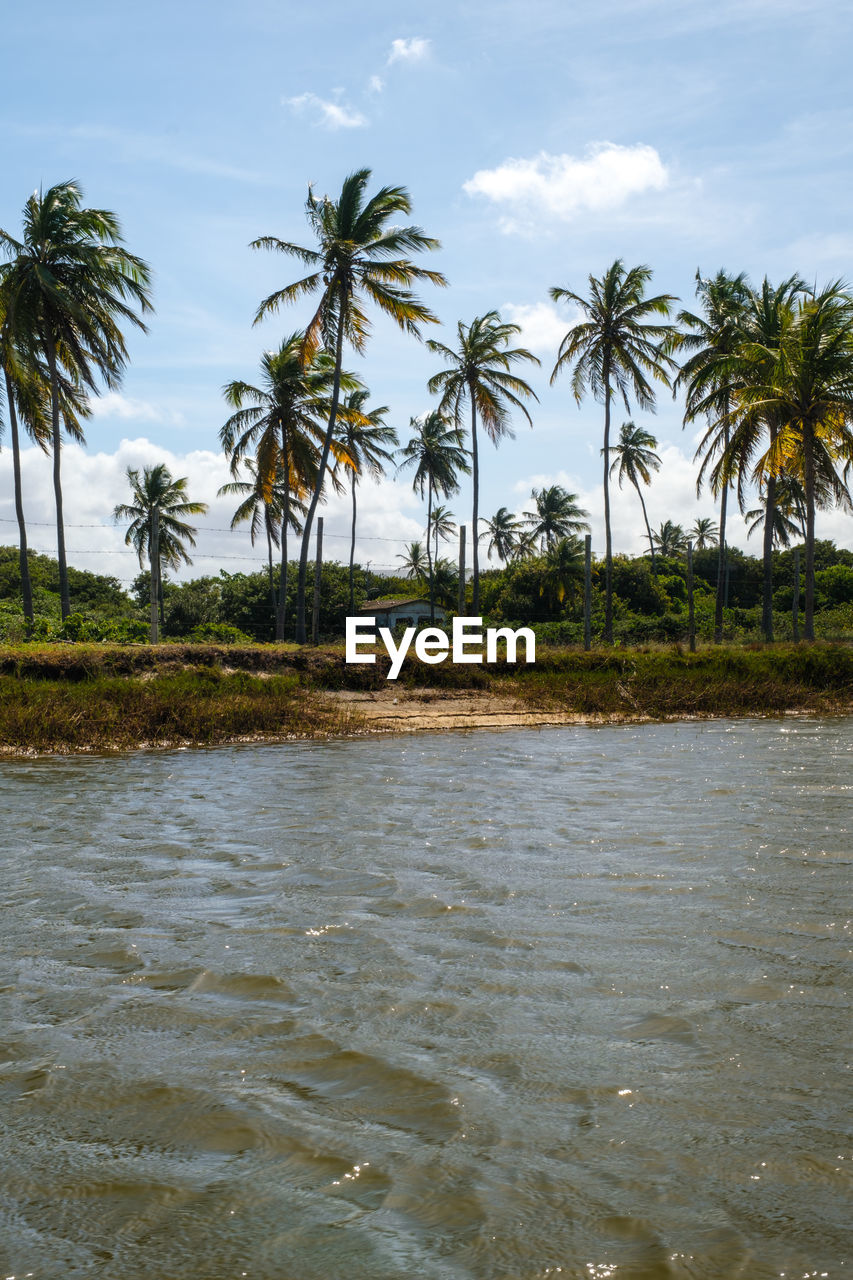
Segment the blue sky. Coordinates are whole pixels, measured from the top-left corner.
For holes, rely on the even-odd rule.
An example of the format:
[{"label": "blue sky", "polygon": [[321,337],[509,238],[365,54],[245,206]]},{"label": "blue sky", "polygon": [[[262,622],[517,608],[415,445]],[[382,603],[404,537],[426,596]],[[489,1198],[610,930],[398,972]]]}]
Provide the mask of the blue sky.
[{"label": "blue sky", "polygon": [[[335,195],[346,172],[367,165],[376,181],[407,186],[416,222],[443,243],[427,264],[444,272],[451,287],[423,291],[444,326],[433,334],[452,344],[455,323],[494,308],[522,325],[522,339],[541,358],[533,430],[520,420],[515,440],[483,452],[481,510],[522,509],[533,485],[559,481],[579,494],[591,514],[595,546],[602,551],[600,459],[602,411],[591,399],[576,407],[566,379],[547,385],[559,340],[572,318],[547,300],[549,285],[579,290],[618,257],[653,267],[655,291],[673,293],[691,307],[696,267],[822,280],[853,275],[851,160],[853,109],[849,87],[850,8],[839,0],[721,0],[713,6],[660,0],[392,5],[159,2],[133,9],[83,0],[75,7],[46,0],[37,31],[19,6],[6,17],[2,128],[3,182],[0,225],[16,233],[23,203],[34,187],[77,177],[89,202],[119,214],[128,247],[151,262],[156,312],[147,335],[131,336],[132,361],[119,396],[105,396],[87,430],[88,451],[65,450],[70,560],[130,580],[137,568],[109,514],[125,496],[124,468],[165,459],[211,507],[191,574],[249,567],[260,559],[245,533],[226,534],[231,507],[214,492],[227,477],[216,439],[226,415],[220,387],[231,378],[255,379],[260,353],[306,320],[308,304],[253,330],[250,320],[261,297],[297,276],[295,261],[247,248],[262,233],[311,244],[303,213],[307,184]],[[432,408],[424,383],[437,366],[428,352],[378,317],[365,360],[351,360],[405,440],[410,416]],[[692,433],[681,428],[681,407],[662,389],[656,417],[641,419],[658,437],[665,466],[648,494],[651,523],[713,514],[711,496],[695,499]],[[403,542],[420,535],[423,508],[402,481],[364,486],[359,555],[375,565],[392,565]],[[49,466],[33,453],[25,459],[26,506],[36,546],[53,549]],[[641,551],[642,522],[636,498],[627,492],[615,505],[616,548]],[[0,541],[14,541],[10,456],[0,453]],[[326,531],[331,554],[346,557],[347,504],[330,503]],[[819,516],[818,534],[853,546],[853,521],[839,512]],[[470,524],[468,487],[449,503]],[[732,540],[747,545],[737,521]]]}]

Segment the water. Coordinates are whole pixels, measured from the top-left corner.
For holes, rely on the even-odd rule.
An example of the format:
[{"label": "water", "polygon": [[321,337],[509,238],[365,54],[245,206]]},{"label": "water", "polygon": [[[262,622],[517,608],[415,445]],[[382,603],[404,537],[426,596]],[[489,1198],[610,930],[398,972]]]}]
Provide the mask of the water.
[{"label": "water", "polygon": [[837,718],[466,734],[3,763],[0,767],[4,857],[0,998],[0,1275],[135,1280],[474,1280],[843,1277],[850,1188],[848,971],[853,720]]}]

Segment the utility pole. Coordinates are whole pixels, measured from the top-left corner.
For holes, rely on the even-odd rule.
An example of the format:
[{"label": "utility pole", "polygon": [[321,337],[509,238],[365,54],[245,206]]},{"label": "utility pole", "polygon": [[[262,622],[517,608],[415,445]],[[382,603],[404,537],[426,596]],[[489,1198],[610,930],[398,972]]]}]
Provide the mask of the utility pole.
[{"label": "utility pole", "polygon": [[459,529],[459,570],[458,593],[458,611],[459,616],[465,616],[465,574],[466,570],[465,566],[466,546],[466,526],[462,525]]},{"label": "utility pole", "polygon": [[584,651],[589,651],[591,647],[591,534],[586,534],[585,539],[584,590]]},{"label": "utility pole", "polygon": [[793,551],[794,568],[792,609],[793,639],[795,643],[798,643],[800,638],[799,631],[799,599],[800,577],[800,550],[798,545]]},{"label": "utility pole", "polygon": [[317,646],[319,642],[320,589],[321,581],[322,557],[323,517],[317,517],[317,534],[313,600],[312,629],[312,645]]},{"label": "utility pole", "polygon": [[692,540],[687,542],[687,578],[688,612],[689,646],[691,653],[696,651],[695,615],[694,610],[693,548]]},{"label": "utility pole", "polygon": [[159,507],[155,504],[152,508],[150,514],[150,626],[149,643],[153,645],[158,643],[158,629],[159,619],[158,615],[159,593]]}]

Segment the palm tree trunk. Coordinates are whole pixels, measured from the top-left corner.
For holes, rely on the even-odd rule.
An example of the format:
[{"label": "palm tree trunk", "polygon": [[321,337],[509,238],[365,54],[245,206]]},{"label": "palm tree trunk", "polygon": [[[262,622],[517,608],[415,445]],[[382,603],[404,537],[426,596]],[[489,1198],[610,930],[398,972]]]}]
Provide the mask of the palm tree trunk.
[{"label": "palm tree trunk", "polygon": [[325,479],[325,473],[337,416],[340,389],[344,327],[344,315],[341,307],[338,317],[333,388],[329,420],[318,470],[317,480],[304,524],[298,573],[297,602],[296,643],[307,644],[306,613],[306,595],[308,559],[310,551],[310,539],[313,520]]},{"label": "palm tree trunk", "polygon": [[56,349],[49,341],[46,345],[46,353],[50,375],[53,455],[53,479],[56,509],[61,618],[63,622],[70,614],[70,598],[65,547],[60,463],[61,453],[61,436],[58,379],[56,364]]},{"label": "palm tree trunk", "polygon": [[19,557],[23,610],[26,623],[26,635],[29,639],[32,634],[34,618],[31,583],[29,570],[26,528],[22,500],[22,493],[19,440],[17,414],[10,377],[6,370],[5,379],[12,445],[15,507],[19,531]]},{"label": "palm tree trunk", "polygon": [[354,610],[354,560],[357,510],[356,487],[356,480],[354,472],[351,477],[352,505],[351,543],[349,565],[349,614],[353,616]]},{"label": "palm tree trunk", "polygon": [[[717,585],[715,608],[714,644],[722,643],[723,633],[723,612],[725,592],[726,538],[726,527],[728,484],[724,484],[720,501],[719,539]],[[727,393],[723,401],[724,425],[724,452],[728,452],[729,442],[729,424],[730,400]]]},{"label": "palm tree trunk", "polygon": [[652,574],[656,574],[656,564],[653,538],[648,519],[646,507],[639,485],[635,481],[635,486],[640,500],[645,524],[650,547],[651,561],[651,568]]},{"label": "palm tree trunk", "polygon": [[434,596],[434,581],[433,562],[431,548],[432,497],[433,493],[432,476],[428,476],[428,516],[426,546],[428,563],[430,607],[430,620],[431,626],[435,621]]},{"label": "palm tree trunk", "polygon": [[[762,629],[766,642],[774,642],[773,615],[773,601],[772,562],[775,504],[776,478],[772,474],[767,477],[765,491],[765,517],[763,535],[763,574]],[[773,433],[771,428],[771,446],[773,442]]]},{"label": "palm tree trunk", "polygon": [[282,425],[282,455],[285,480],[284,495],[284,509],[281,530],[281,565],[278,604],[276,610],[276,624],[275,637],[277,644],[285,641],[288,563],[287,558],[287,540],[290,512],[290,476],[286,429]]},{"label": "palm tree trunk", "polygon": [[268,511],[265,511],[264,517],[268,551],[268,575],[272,609],[274,613],[276,608],[276,603],[274,583],[274,574],[272,548],[273,546]]},{"label": "palm tree trunk", "polygon": [[472,530],[473,534],[472,575],[473,586],[472,593],[472,616],[479,616],[479,555],[478,518],[479,476],[478,445],[476,427],[476,406],[473,388],[469,388],[471,403],[472,465],[473,501]]},{"label": "palm tree trunk", "polygon": [[804,484],[806,499],[806,537],[804,638],[808,641],[814,641],[815,552],[815,475],[812,430],[810,425],[804,423],[803,439]]},{"label": "palm tree trunk", "polygon": [[605,526],[605,616],[604,639],[606,643],[613,643],[612,569],[612,544],[610,514],[609,469],[610,408],[611,392],[609,382],[609,361],[605,360],[604,374],[605,394],[604,466],[604,504]]}]

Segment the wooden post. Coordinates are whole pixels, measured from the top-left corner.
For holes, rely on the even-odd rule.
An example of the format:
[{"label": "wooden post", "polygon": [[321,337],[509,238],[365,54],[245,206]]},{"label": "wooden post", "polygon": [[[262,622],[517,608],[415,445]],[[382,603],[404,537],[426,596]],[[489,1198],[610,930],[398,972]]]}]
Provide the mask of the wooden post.
[{"label": "wooden post", "polygon": [[792,611],[793,637],[794,642],[798,643],[800,638],[799,631],[799,599],[800,577],[800,550],[798,546],[793,549],[794,570],[793,591]]},{"label": "wooden post", "polygon": [[691,540],[687,542],[687,578],[688,612],[689,646],[690,652],[695,652],[696,648],[694,601],[693,558],[693,545]]},{"label": "wooden post", "polygon": [[466,526],[462,525],[459,529],[459,571],[458,594],[458,616],[465,616],[465,578],[466,568],[465,564],[466,550]]},{"label": "wooden post", "polygon": [[158,609],[159,603],[159,509],[156,505],[151,508],[150,519],[150,625],[149,643],[153,645],[158,643],[159,625]]},{"label": "wooden post", "polygon": [[584,651],[589,651],[591,647],[591,534],[586,534],[585,539],[584,597]]},{"label": "wooden post", "polygon": [[729,604],[730,570],[730,561],[727,553],[725,563],[724,588],[724,607],[728,608]]},{"label": "wooden post", "polygon": [[323,517],[318,517],[317,524],[316,556],[315,563],[313,599],[312,628],[312,644],[316,646],[319,642],[320,589],[321,583],[322,555],[323,523]]}]

